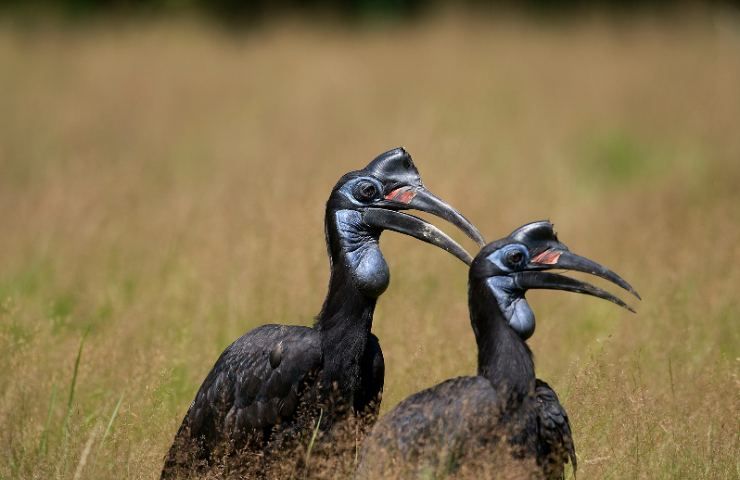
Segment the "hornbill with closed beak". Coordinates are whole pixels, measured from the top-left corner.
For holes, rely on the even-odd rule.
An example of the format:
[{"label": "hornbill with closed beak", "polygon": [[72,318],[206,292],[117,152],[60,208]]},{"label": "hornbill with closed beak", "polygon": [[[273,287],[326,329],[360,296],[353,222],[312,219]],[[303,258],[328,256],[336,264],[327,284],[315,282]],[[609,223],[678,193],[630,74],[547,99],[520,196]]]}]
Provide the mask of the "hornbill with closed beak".
[{"label": "hornbill with closed beak", "polygon": [[486,245],[474,259],[469,272],[469,311],[478,349],[478,375],[454,378],[408,397],[377,422],[365,441],[358,470],[358,478],[376,478],[381,473],[397,468],[407,475],[422,472],[448,473],[463,467],[466,472],[485,472],[486,478],[564,478],[564,464],[571,460],[575,472],[576,458],[568,417],[555,392],[544,382],[536,378],[532,354],[525,341],[535,330],[535,316],[525,297],[527,291],[533,289],[553,289],[587,294],[611,301],[634,312],[628,305],[608,292],[584,282],[543,270],[560,269],[579,271],[603,277],[639,297],[633,288],[614,272],[590,260],[572,253],[558,240],[551,223],[542,220],[521,227],[505,238]]},{"label": "hornbill with closed beak", "polygon": [[376,301],[389,285],[389,270],[379,247],[380,234],[385,230],[397,231],[442,248],[469,265],[472,258],[461,246],[436,227],[401,210],[414,209],[440,217],[454,224],[481,245],[485,243],[477,229],[457,211],[425,188],[410,155],[401,147],[379,155],[364,168],[344,175],[332,190],[326,206],[325,231],[331,270],[328,293],[313,327],[266,324],[247,333],[226,348],[200,387],[179,429],[165,461],[162,478],[173,478],[210,468],[225,451],[238,452],[245,463],[286,448],[284,439],[299,436],[314,427],[320,415],[324,429],[351,414],[360,418],[374,418],[378,411],[384,378],[384,361],[377,337],[371,331]]}]

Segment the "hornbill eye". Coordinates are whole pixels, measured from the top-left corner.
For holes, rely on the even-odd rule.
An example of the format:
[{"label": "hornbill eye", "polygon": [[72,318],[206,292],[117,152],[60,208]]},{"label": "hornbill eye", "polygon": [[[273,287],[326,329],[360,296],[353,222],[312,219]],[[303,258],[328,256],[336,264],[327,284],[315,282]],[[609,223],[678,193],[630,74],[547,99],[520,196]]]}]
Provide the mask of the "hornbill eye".
[{"label": "hornbill eye", "polygon": [[520,264],[524,258],[523,252],[517,249],[510,251],[506,254],[506,261],[511,265],[515,266]]},{"label": "hornbill eye", "polygon": [[376,185],[370,182],[364,181],[358,183],[355,187],[353,193],[356,199],[362,201],[366,201],[371,200],[375,198],[378,192]]}]

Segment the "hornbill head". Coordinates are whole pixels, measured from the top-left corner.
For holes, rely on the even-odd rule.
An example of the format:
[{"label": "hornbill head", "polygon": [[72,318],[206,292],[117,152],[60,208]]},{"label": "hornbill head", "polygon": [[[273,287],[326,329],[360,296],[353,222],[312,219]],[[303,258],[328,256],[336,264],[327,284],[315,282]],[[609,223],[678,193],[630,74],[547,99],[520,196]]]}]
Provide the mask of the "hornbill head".
[{"label": "hornbill head", "polygon": [[546,289],[561,290],[590,295],[610,301],[634,313],[633,309],[619,298],[591,284],[558,274],[546,272],[544,270],[559,269],[583,272],[601,277],[632,293],[636,298],[641,299],[633,287],[613,271],[593,261],[570,252],[566,246],[558,240],[551,223],[547,221],[539,221],[522,226],[503,239],[495,241],[485,246],[474,259],[470,271],[471,286],[474,281],[484,281],[493,293],[503,314],[511,327],[524,339],[530,338],[535,328],[535,317],[525,298],[526,291],[530,289]]},{"label": "hornbill head", "polygon": [[327,204],[328,211],[353,213],[343,216],[339,221],[347,228],[348,236],[362,237],[357,232],[369,231],[378,234],[384,230],[391,230],[411,236],[444,249],[469,265],[473,257],[461,246],[438,228],[415,216],[399,212],[403,210],[414,209],[440,217],[454,224],[480,245],[486,244],[483,237],[474,225],[455,209],[425,188],[410,155],[402,148],[396,148],[380,155],[370,162],[364,169],[348,173],[342,177],[334,188]]}]

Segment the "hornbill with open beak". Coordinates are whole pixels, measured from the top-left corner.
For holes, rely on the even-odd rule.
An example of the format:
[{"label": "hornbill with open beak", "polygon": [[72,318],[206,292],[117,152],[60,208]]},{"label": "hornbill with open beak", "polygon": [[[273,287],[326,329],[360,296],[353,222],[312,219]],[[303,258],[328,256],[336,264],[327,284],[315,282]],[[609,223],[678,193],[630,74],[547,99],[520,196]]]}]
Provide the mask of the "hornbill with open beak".
[{"label": "hornbill with open beak", "polygon": [[247,333],[225,349],[202,384],[183,421],[165,461],[162,478],[172,478],[210,467],[227,451],[237,451],[245,463],[279,451],[282,440],[297,437],[314,427],[320,414],[322,429],[351,414],[361,418],[374,418],[378,411],[384,378],[384,361],[377,337],[371,333],[373,314],[377,300],[389,284],[389,270],[379,247],[379,237],[384,230],[397,231],[442,248],[469,265],[472,258],[461,246],[436,227],[401,210],[414,209],[438,216],[454,224],[481,245],[485,243],[477,229],[457,211],[425,188],[410,155],[401,147],[380,155],[363,169],[345,174],[333,189],[326,205],[325,230],[331,273],[327,295],[313,327],[277,325],[264,325]]},{"label": "hornbill with open beak", "polygon": [[544,382],[536,378],[532,354],[525,341],[535,330],[535,316],[525,297],[527,291],[533,289],[554,289],[586,294],[608,300],[634,312],[628,305],[608,292],[584,282],[543,270],[560,269],[579,271],[603,277],[639,297],[633,288],[614,272],[590,260],[572,253],[557,238],[550,223],[543,221],[524,225],[505,238],[486,245],[474,259],[469,272],[469,303],[470,317],[478,348],[478,375],[451,379],[408,397],[377,422],[364,444],[358,474],[359,478],[379,478],[377,474],[396,469],[407,475],[423,471],[445,473],[459,468],[481,473],[490,478],[564,478],[564,464],[571,460],[575,472],[576,458],[568,417],[553,390]]}]

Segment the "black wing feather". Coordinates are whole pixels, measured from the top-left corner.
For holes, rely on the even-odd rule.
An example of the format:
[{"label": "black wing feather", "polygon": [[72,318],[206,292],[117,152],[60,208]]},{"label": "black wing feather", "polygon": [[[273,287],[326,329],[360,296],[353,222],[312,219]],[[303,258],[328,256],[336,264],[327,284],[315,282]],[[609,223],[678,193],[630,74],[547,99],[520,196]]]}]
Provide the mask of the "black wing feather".
[{"label": "black wing feather", "polygon": [[575,474],[577,467],[577,462],[574,444],[568,417],[556,394],[548,384],[541,380],[537,379],[535,394],[537,405],[540,442],[539,456],[550,478],[564,478],[564,466],[570,459]]},{"label": "black wing feather", "polygon": [[223,352],[201,386],[184,419],[166,459],[162,478],[174,478],[182,471],[189,472],[200,464],[207,464],[214,451],[222,446],[224,439],[232,441],[231,448],[252,443],[264,444],[275,426],[291,422],[299,406],[306,383],[321,369],[322,361],[319,334],[311,328],[298,326],[264,325],[253,330],[238,339]]},{"label": "black wing feather", "polygon": [[485,431],[492,432],[498,415],[490,415],[491,406],[496,404],[496,393],[487,380],[478,376],[454,378],[409,396],[378,421],[363,446],[358,471],[358,478],[380,478],[384,472],[402,465],[404,475],[412,475],[429,470],[434,471],[483,440],[470,434]]},{"label": "black wing feather", "polygon": [[[576,457],[568,417],[553,390],[544,382],[537,380],[534,397],[527,399],[522,407],[511,413],[500,410],[496,393],[489,381],[480,376],[454,378],[410,396],[379,420],[363,447],[357,478],[376,478],[383,472],[400,466],[407,476],[426,471],[445,471],[449,473],[463,463],[469,468],[483,467],[512,469],[521,467],[523,478],[540,469],[548,479],[564,478],[564,464],[571,460],[575,473]],[[508,437],[509,455],[524,462],[519,465],[507,462],[497,450],[503,437]]]},{"label": "black wing feather", "polygon": [[385,370],[384,359],[379,343],[378,339],[374,334],[370,334],[368,338],[367,346],[360,363],[360,375],[363,381],[361,382],[359,391],[355,394],[354,401],[354,407],[356,412],[362,417],[368,417],[366,419],[370,425],[374,422],[379,412],[380,404],[384,383],[384,374]]}]

